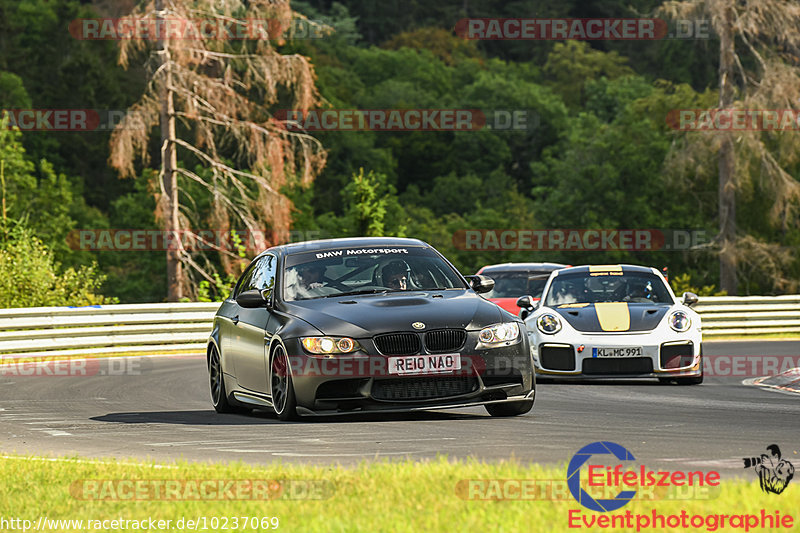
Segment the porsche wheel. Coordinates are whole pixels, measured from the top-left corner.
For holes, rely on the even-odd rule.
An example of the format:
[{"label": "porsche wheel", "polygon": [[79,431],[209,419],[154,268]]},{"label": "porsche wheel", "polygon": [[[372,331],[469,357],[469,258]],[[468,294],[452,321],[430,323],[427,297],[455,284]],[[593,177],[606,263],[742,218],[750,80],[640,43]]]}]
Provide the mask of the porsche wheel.
[{"label": "porsche wheel", "polygon": [[704,375],[702,354],[702,350],[701,348],[700,371],[700,375],[696,376],[683,378],[671,377],[660,377],[659,380],[660,382],[669,384],[673,382],[678,385],[695,385],[702,384],[704,380]]},{"label": "porsche wheel", "polygon": [[485,405],[487,412],[494,417],[503,417],[518,416],[529,412],[532,408],[534,404],[534,400],[525,400],[523,401]]},{"label": "porsche wheel", "polygon": [[677,384],[682,385],[695,385],[702,384],[704,379],[704,373],[702,353],[702,349],[701,347],[700,360],[700,375],[695,377],[683,378],[679,378],[676,380]]},{"label": "porsche wheel", "polygon": [[289,364],[284,348],[280,345],[274,350],[270,367],[271,386],[273,409],[280,420],[284,421],[297,419],[296,402]]}]

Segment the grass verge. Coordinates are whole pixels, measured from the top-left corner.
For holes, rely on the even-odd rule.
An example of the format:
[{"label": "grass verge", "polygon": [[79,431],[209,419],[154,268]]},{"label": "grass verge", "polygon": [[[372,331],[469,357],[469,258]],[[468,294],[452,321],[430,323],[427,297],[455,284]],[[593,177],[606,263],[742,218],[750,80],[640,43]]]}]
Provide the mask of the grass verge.
[{"label": "grass verge", "polygon": [[[559,500],[465,500],[464,479],[564,480],[566,470],[509,462],[487,464],[476,461],[453,462],[443,458],[426,462],[391,462],[363,464],[353,468],[334,466],[320,467],[275,463],[265,466],[238,464],[139,464],[8,456],[0,460],[0,517],[30,520],[35,529],[40,517],[46,517],[51,531],[106,531],[110,530],[173,531],[196,530],[185,522],[194,519],[198,531],[271,531],[270,516],[279,518],[278,531],[328,532],[375,531],[419,531],[430,532],[479,531],[568,531],[570,509],[589,520],[626,512],[648,514],[655,510],[661,514],[731,514],[794,513],[800,508],[800,484],[790,485],[782,495],[762,494],[755,477],[727,480],[709,499],[634,501],[614,513],[595,513],[581,507],[567,493]],[[276,480],[282,489],[271,491],[271,499],[243,500],[174,499],[176,495],[195,497],[198,480]],[[133,523],[110,523],[114,520],[161,520],[170,527],[131,527]],[[152,499],[157,492],[167,493],[166,480],[190,480],[171,492],[173,498]],[[62,523],[54,529],[52,520],[84,520],[80,528]],[[266,527],[253,527],[252,517],[267,518]],[[601,530],[584,524],[581,529],[591,531]],[[249,491],[234,490],[231,494],[241,496]],[[137,490],[147,499],[134,499]],[[716,530],[743,530],[723,526]],[[708,526],[692,530],[713,531]],[[241,526],[246,516],[249,521],[246,527]],[[234,517],[238,517],[238,527],[234,527]],[[12,530],[7,523],[1,530]]]}]

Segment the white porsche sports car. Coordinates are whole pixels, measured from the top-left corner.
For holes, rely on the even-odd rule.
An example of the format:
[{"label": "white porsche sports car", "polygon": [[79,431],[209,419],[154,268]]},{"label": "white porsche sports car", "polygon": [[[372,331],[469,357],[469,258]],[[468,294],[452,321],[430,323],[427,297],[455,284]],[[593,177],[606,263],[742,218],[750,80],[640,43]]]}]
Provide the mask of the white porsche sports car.
[{"label": "white porsche sports car", "polygon": [[575,378],[648,377],[685,384],[700,384],[703,380],[701,316],[690,308],[698,299],[696,295],[688,292],[678,301],[662,274],[654,268],[628,265],[593,265],[573,267],[554,271],[548,280],[540,301],[524,296],[518,300],[528,332],[537,375],[543,377]]}]

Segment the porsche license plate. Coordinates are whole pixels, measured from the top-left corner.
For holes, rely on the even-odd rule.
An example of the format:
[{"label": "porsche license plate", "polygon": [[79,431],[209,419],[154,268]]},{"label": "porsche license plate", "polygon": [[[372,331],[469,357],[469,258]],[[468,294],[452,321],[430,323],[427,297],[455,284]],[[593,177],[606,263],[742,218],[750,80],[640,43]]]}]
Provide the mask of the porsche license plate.
[{"label": "porsche license plate", "polygon": [[391,357],[388,359],[389,363],[389,374],[421,374],[451,372],[461,369],[461,359],[459,354],[439,354],[437,355],[420,355],[400,357]]},{"label": "porsche license plate", "polygon": [[592,350],[592,357],[595,358],[631,357],[639,357],[643,356],[643,347],[594,347]]}]

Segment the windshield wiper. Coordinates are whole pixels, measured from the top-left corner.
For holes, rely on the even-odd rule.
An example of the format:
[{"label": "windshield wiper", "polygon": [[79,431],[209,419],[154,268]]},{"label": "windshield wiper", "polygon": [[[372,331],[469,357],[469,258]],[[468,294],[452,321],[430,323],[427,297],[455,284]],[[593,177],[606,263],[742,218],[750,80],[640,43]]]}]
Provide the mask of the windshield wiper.
[{"label": "windshield wiper", "polygon": [[335,297],[359,295],[372,294],[403,293],[417,293],[429,291],[452,290],[463,290],[465,289],[451,288],[423,289],[400,289],[384,288],[382,289],[371,289],[357,290],[344,292],[322,296],[316,298],[331,298]]},{"label": "windshield wiper", "polygon": [[388,288],[384,289],[373,289],[357,290],[327,295],[321,298],[330,298],[334,297],[347,296],[369,294],[375,294],[393,292],[407,292],[400,289],[391,289]]}]

